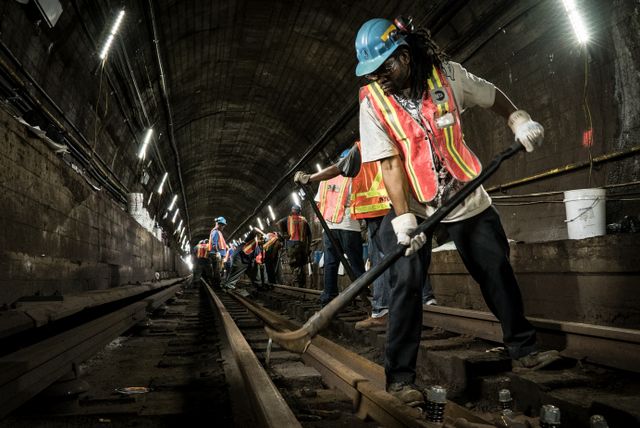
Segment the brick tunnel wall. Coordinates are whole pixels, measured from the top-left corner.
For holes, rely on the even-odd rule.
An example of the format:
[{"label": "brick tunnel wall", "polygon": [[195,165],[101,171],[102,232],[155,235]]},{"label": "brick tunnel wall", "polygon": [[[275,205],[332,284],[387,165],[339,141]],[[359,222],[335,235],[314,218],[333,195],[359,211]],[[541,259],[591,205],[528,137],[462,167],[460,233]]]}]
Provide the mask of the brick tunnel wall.
[{"label": "brick tunnel wall", "polygon": [[186,274],[186,267],[175,251],[166,246],[137,223],[126,211],[103,192],[95,192],[81,176],[50,150],[44,142],[27,133],[26,129],[4,111],[0,110],[0,221],[0,305],[13,303],[18,297],[38,294],[49,295],[55,292],[65,293],[109,288],[123,284],[152,280],[156,271],[166,275]]}]

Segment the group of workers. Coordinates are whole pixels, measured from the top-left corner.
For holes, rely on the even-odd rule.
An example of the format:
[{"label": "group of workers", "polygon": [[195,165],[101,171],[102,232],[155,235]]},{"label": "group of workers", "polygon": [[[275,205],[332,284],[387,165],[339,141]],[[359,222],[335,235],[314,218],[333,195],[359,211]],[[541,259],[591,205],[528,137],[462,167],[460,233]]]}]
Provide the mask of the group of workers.
[{"label": "group of workers", "polygon": [[[462,131],[461,112],[475,106],[490,109],[505,119],[515,138],[529,153],[543,143],[544,129],[523,110],[518,109],[495,85],[470,73],[458,63],[448,60],[425,29],[414,29],[410,20],[399,18],[392,22],[386,19],[372,19],[363,24],[356,36],[357,74],[369,82],[360,89],[359,141],[343,153],[336,163],[316,173],[297,172],[293,180],[300,185],[321,182],[315,200],[329,230],[324,232],[324,288],[319,302],[325,305],[338,295],[337,274],[340,261],[345,258],[356,277],[365,273],[360,220],[366,224],[370,263],[375,265],[400,244],[407,248],[403,256],[372,284],[372,315],[356,325],[360,329],[387,324],[385,356],[386,390],[409,405],[424,402],[423,394],[415,384],[417,355],[421,336],[423,303],[435,303],[427,274],[431,258],[432,234],[414,233],[420,222],[429,217],[465,185],[480,174],[482,167],[479,159],[465,143]],[[441,221],[470,274],[478,283],[488,307],[501,323],[505,348],[516,367],[537,370],[560,358],[557,351],[539,351],[536,345],[536,331],[525,318],[521,293],[509,259],[509,245],[498,214],[487,193],[481,185]],[[286,249],[300,285],[304,283],[304,265],[308,262],[310,230],[298,207],[294,207],[283,230],[288,239],[275,237]],[[260,246],[257,232],[250,233],[239,250],[230,253],[220,232],[224,226],[219,217],[208,241],[209,249],[217,252],[219,261],[232,258],[231,268],[222,286],[232,287],[238,276],[247,270],[246,254]],[[214,284],[220,271],[213,268]],[[267,266],[267,278],[272,278]]]}]

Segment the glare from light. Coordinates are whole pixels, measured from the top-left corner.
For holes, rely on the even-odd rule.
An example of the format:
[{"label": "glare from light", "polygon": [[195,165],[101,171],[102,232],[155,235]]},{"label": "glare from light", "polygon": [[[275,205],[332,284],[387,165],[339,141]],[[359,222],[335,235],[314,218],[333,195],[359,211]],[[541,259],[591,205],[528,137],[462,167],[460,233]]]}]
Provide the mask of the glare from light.
[{"label": "glare from light", "polygon": [[165,172],[161,181],[158,187],[157,192],[158,194],[162,194],[163,188],[164,185],[168,177],[168,172]]},{"label": "glare from light", "polygon": [[176,195],[175,194],[168,208],[168,211],[170,211],[174,208],[173,207],[177,200],[178,196]]},{"label": "glare from light", "polygon": [[110,32],[100,53],[99,57],[101,60],[105,60],[111,45],[123,19],[125,12],[123,8],[118,14],[114,23],[111,28]]},{"label": "glare from light", "polygon": [[276,217],[275,218],[275,214],[270,204],[268,207],[268,208],[271,218],[271,219],[275,221]]},{"label": "glare from light", "polygon": [[300,200],[297,193],[295,192],[293,192],[291,196],[293,201],[296,205],[301,205],[300,202]]},{"label": "glare from light", "polygon": [[171,221],[173,222],[171,223],[175,223],[175,221],[179,212],[179,207],[175,212]]},{"label": "glare from light", "polygon": [[316,167],[318,172],[320,172],[322,169],[321,165],[318,163],[317,162]]},{"label": "glare from light", "polygon": [[153,133],[153,129],[149,128],[146,133],[144,140],[138,155],[139,158],[142,159],[145,157],[146,151],[152,135]]},{"label": "glare from light", "polygon": [[574,0],[562,0],[569,19],[572,27],[576,35],[577,39],[580,44],[586,44],[589,39],[589,35],[581,15],[578,10]]},{"label": "glare from light", "polygon": [[264,228],[263,224],[260,218],[257,219],[258,223],[260,229],[263,230]]}]

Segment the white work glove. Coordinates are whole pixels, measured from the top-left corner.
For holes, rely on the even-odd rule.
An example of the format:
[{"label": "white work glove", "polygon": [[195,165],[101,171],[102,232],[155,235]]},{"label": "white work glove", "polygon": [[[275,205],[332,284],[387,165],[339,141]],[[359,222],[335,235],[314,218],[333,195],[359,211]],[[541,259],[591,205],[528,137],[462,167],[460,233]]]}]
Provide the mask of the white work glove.
[{"label": "white work glove", "polygon": [[297,171],[294,176],[294,182],[300,184],[306,184],[309,182],[310,178],[310,174],[308,174],[303,171]]},{"label": "white work glove", "polygon": [[409,236],[417,227],[417,221],[415,215],[410,213],[405,213],[391,220],[392,227],[396,235],[398,244],[409,245],[405,252],[405,256],[410,256],[416,252],[425,245],[427,239],[425,234],[421,233],[412,238]]},{"label": "white work glove", "polygon": [[525,148],[527,152],[532,152],[537,147],[541,146],[544,138],[544,128],[540,123],[533,121],[528,113],[523,110],[517,110],[510,115],[508,119],[508,125],[515,135],[515,140],[521,143]]}]

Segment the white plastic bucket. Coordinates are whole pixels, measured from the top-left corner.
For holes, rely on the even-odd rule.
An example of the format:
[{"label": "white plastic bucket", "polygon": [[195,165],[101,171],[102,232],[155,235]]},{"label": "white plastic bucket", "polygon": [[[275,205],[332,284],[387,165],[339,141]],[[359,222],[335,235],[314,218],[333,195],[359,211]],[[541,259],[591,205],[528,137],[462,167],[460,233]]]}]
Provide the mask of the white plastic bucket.
[{"label": "white plastic bucket", "polygon": [[577,189],[564,192],[564,200],[566,215],[566,220],[569,239],[581,239],[596,236],[605,235],[606,231],[605,189],[595,188]]}]

